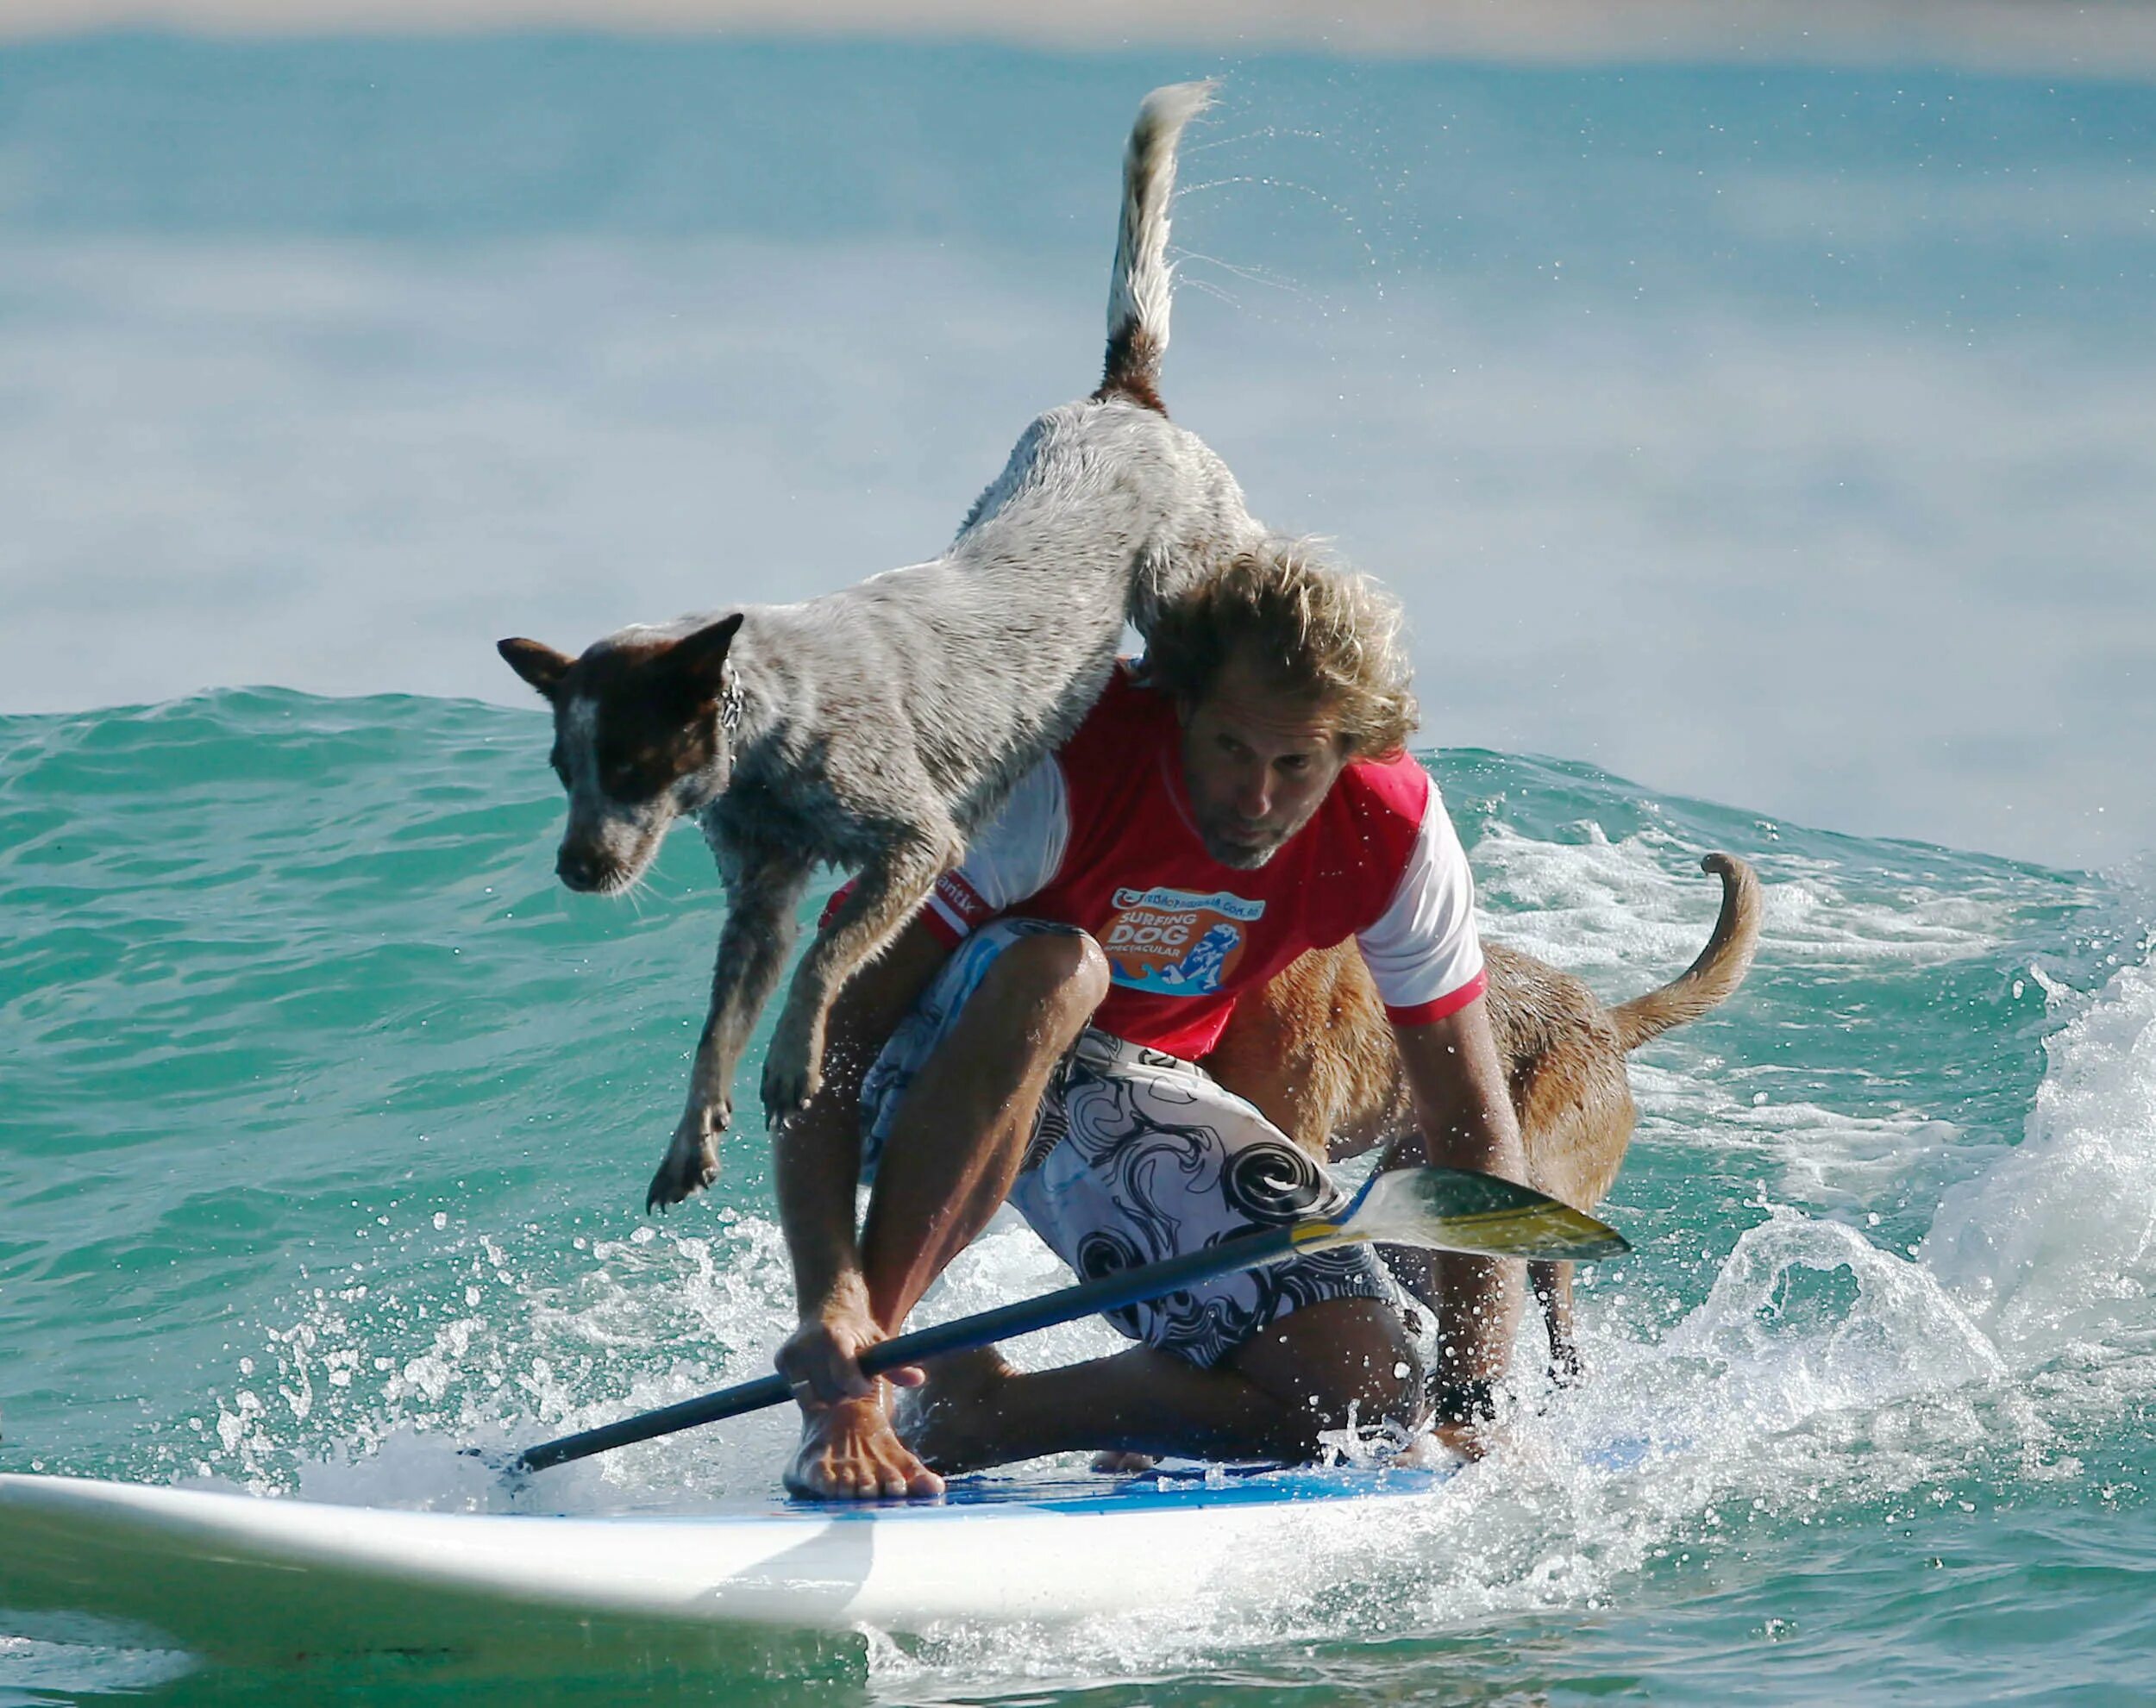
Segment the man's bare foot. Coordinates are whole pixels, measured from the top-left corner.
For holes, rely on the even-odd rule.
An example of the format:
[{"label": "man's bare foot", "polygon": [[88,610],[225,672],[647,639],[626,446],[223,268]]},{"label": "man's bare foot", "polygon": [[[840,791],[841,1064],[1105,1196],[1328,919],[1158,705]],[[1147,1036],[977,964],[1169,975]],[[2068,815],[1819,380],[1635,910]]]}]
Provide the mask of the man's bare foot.
[{"label": "man's bare foot", "polygon": [[1158,1461],[1154,1455],[1140,1452],[1111,1449],[1101,1451],[1095,1455],[1089,1467],[1095,1473],[1112,1475],[1139,1474],[1152,1470]]},{"label": "man's bare foot", "polygon": [[927,1384],[901,1398],[895,1420],[897,1430],[922,1461],[949,1475],[1000,1462],[1006,1457],[997,1434],[994,1399],[998,1388],[1014,1373],[993,1347],[949,1355],[926,1363]]},{"label": "man's bare foot", "polygon": [[890,1422],[887,1385],[880,1384],[876,1397],[844,1400],[804,1412],[803,1441],[782,1476],[785,1486],[793,1495],[813,1498],[862,1500],[941,1496],[944,1481],[898,1438]]}]

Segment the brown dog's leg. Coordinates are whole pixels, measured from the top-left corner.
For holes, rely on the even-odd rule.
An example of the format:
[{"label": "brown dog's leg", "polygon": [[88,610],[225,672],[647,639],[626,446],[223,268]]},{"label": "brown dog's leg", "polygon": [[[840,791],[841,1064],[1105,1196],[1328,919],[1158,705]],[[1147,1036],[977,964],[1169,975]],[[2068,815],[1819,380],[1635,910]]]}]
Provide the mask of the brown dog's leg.
[{"label": "brown dog's leg", "polygon": [[646,1211],[677,1203],[714,1181],[719,1171],[716,1142],[730,1121],[733,1072],[793,947],[799,905],[810,869],[792,857],[766,851],[743,857],[727,877],[729,910],[716,956],[710,1008],[696,1052],[687,1104],[648,1192]]},{"label": "brown dog's leg", "polygon": [[1532,1288],[1543,1312],[1550,1345],[1550,1374],[1556,1386],[1567,1386],[1576,1385],[1584,1375],[1584,1366],[1574,1336],[1572,1309],[1572,1264],[1555,1261],[1530,1262],[1528,1272]]},{"label": "brown dog's leg", "polygon": [[954,824],[914,829],[862,870],[852,889],[798,967],[766,1057],[761,1093],[768,1124],[804,1106],[820,1087],[825,1021],[832,998],[860,965],[881,953],[927,898],[937,879],[962,856],[964,844]]}]

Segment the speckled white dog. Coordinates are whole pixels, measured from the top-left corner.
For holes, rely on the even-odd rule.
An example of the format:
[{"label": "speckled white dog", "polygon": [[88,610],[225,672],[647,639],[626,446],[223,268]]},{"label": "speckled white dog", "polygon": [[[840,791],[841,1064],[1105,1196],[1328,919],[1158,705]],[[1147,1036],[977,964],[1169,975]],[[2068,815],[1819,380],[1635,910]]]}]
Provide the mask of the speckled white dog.
[{"label": "speckled white dog", "polygon": [[1168,422],[1156,386],[1169,329],[1170,279],[1165,253],[1179,135],[1209,97],[1206,84],[1159,89],[1143,103],[1127,150],[1105,377],[1097,393],[1035,420],[943,556],[815,600],[622,630],[573,658],[529,639],[502,641],[502,655],[555,710],[554,763],[569,797],[557,872],[570,889],[616,895],[636,882],[677,816],[699,814],[730,896],[686,1109],[649,1192],[648,1207],[676,1203],[717,1178],[717,1137],[730,1122],[731,1074],[791,949],[801,896],[817,864],[858,870],[857,882],[797,969],[767,1055],[761,1097],[771,1121],[802,1105],[818,1089],[826,1012],[844,979],[887,946],[1023,773],[1069,735],[1105,683],[1126,617],[1144,631],[1153,610],[1213,561],[1260,536],[1232,474],[1200,440]]}]

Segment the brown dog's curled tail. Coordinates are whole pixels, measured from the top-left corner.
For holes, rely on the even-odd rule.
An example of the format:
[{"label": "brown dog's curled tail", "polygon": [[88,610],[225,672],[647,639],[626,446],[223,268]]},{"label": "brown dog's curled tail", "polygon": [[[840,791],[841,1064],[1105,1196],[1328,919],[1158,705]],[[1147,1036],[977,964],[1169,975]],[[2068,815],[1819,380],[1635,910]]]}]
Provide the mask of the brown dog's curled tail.
[{"label": "brown dog's curled tail", "polygon": [[1665,1030],[1693,1020],[1717,1005],[1735,990],[1748,972],[1757,944],[1762,905],[1760,886],[1752,868],[1741,860],[1719,851],[1702,857],[1702,867],[1720,876],[1724,885],[1721,909],[1712,936],[1691,967],[1671,983],[1608,1010],[1622,1048],[1627,1053]]},{"label": "brown dog's curled tail", "polygon": [[1194,82],[1158,88],[1144,97],[1131,135],[1125,160],[1123,199],[1108,310],[1108,346],[1103,381],[1096,397],[1116,397],[1165,413],[1156,386],[1168,341],[1172,289],[1166,251],[1179,140],[1187,123],[1211,103],[1213,83]]}]

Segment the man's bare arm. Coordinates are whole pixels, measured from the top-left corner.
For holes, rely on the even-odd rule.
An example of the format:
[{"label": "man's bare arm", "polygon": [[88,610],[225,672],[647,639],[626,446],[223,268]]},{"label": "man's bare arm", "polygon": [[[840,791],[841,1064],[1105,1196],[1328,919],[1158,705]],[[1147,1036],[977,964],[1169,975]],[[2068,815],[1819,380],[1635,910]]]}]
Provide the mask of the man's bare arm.
[{"label": "man's bare arm", "polygon": [[[1427,1162],[1487,1172],[1525,1184],[1528,1177],[1525,1152],[1483,1001],[1480,997],[1453,1015],[1430,1023],[1395,1029]],[[1448,1255],[1425,1260],[1412,1273],[1414,1288],[1439,1311],[1444,1337],[1437,1374],[1440,1386],[1491,1380],[1504,1374],[1524,1295],[1524,1271],[1518,1262]]]},{"label": "man's bare arm", "polygon": [[869,1311],[855,1217],[862,1144],[859,1098],[862,1079],[891,1034],[951,952],[918,917],[904,929],[885,955],[861,969],[843,987],[830,1012],[824,1085],[815,1099],[784,1123],[774,1142],[775,1193],[793,1267],[800,1327],[780,1354],[779,1367],[793,1381],[807,1381],[818,1393],[830,1396],[873,1392],[853,1361],[884,1336]]}]

